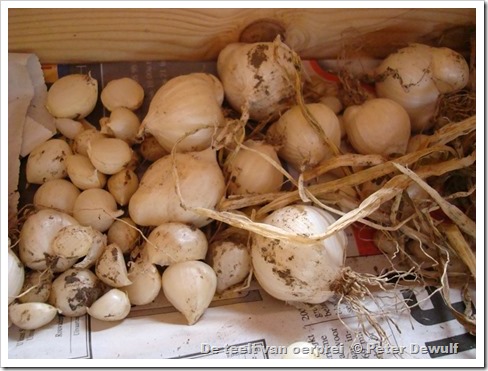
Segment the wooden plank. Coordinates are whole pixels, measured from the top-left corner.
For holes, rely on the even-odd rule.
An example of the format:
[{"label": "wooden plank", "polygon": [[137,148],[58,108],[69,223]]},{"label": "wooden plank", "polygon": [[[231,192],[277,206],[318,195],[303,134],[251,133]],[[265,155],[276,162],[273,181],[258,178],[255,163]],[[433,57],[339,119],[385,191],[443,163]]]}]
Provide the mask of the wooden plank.
[{"label": "wooden plank", "polygon": [[238,41],[241,33],[249,24],[261,19],[268,19],[281,25],[285,31],[285,42],[292,47],[304,58],[335,58],[345,45],[358,45],[373,56],[382,57],[397,47],[413,41],[434,42],[447,30],[458,27],[473,27],[475,23],[475,9],[15,9],[11,8],[8,15],[9,23],[8,47],[10,52],[35,52],[43,63],[90,62],[141,60],[214,60],[225,44]]}]

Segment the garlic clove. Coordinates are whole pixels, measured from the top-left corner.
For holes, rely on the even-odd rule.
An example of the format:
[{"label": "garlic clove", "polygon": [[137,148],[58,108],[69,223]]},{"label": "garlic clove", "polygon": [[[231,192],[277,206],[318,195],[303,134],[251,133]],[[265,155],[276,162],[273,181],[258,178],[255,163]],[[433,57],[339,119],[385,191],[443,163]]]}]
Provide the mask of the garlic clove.
[{"label": "garlic clove", "polygon": [[84,258],[79,262],[73,265],[73,268],[89,268],[94,265],[103,252],[107,244],[107,236],[101,232],[95,229],[92,229],[93,234],[92,243],[88,252]]},{"label": "garlic clove", "polygon": [[122,288],[127,294],[132,305],[145,305],[153,302],[161,291],[162,283],[162,277],[155,265],[150,263],[143,259],[140,259],[129,263],[128,278],[133,282],[129,285]]},{"label": "garlic clove", "polygon": [[102,90],[100,97],[102,103],[109,111],[113,111],[119,107],[127,108],[132,111],[136,110],[142,105],[144,98],[144,89],[138,82],[133,79],[124,76],[123,78],[111,80],[107,84]]},{"label": "garlic clove", "polygon": [[54,279],[49,299],[49,303],[58,309],[62,315],[70,317],[77,317],[86,314],[86,308],[90,306],[102,293],[103,288],[100,281],[94,273],[87,269],[76,269],[70,268]]},{"label": "garlic clove", "polygon": [[144,246],[144,252],[149,262],[162,266],[165,266],[179,262],[204,259],[206,255],[208,247],[207,239],[204,233],[200,229],[181,223],[173,222],[164,223],[152,230],[148,237]]},{"label": "garlic clove", "polygon": [[132,150],[128,144],[124,140],[116,138],[99,138],[101,139],[96,139],[89,142],[87,152],[90,160],[95,168],[104,174],[111,175],[118,173],[126,167],[132,159]]},{"label": "garlic clove", "polygon": [[53,306],[45,303],[33,302],[28,302],[30,303],[15,304],[9,305],[9,317],[13,324],[21,329],[28,330],[33,330],[38,329],[48,324],[56,317],[58,310]]},{"label": "garlic clove", "polygon": [[87,313],[92,317],[104,321],[119,321],[127,317],[130,312],[131,306],[129,299],[126,293],[118,289],[115,288],[110,290],[99,298],[87,309]]},{"label": "garlic clove", "polygon": [[24,266],[20,260],[17,256],[14,251],[13,252],[9,246],[8,253],[8,303],[11,304],[20,293],[24,283],[25,277],[25,273]]},{"label": "garlic clove", "polygon": [[65,178],[67,174],[65,161],[66,157],[72,154],[71,149],[66,141],[62,139],[50,139],[35,147],[28,156],[26,167],[26,177],[28,183],[41,184],[53,179],[58,179]]},{"label": "garlic clove", "polygon": [[70,181],[63,179],[53,179],[42,184],[37,190],[34,195],[33,202],[37,209],[45,209],[45,208],[58,210],[68,214],[72,214],[75,202],[81,191]]},{"label": "garlic clove", "polygon": [[52,250],[55,255],[70,259],[74,258],[78,259],[87,255],[92,246],[94,238],[96,238],[95,230],[91,226],[73,225],[69,225],[58,231],[52,243]]},{"label": "garlic clove", "polygon": [[168,154],[168,152],[162,147],[154,136],[150,135],[146,135],[140,145],[139,150],[143,158],[148,161],[153,162],[159,159]]},{"label": "garlic clove", "polygon": [[46,108],[55,118],[64,118],[79,119],[88,116],[94,109],[98,99],[98,83],[96,79],[92,78],[90,74],[85,75],[81,74],[71,74],[60,78],[53,83],[48,91],[46,101]]},{"label": "garlic clove", "polygon": [[49,271],[41,271],[31,270],[26,274],[24,284],[22,290],[22,294],[17,300],[22,303],[33,302],[37,302],[42,303],[46,302],[49,298],[52,286],[52,282],[54,277],[53,273]]},{"label": "garlic clove", "polygon": [[100,121],[101,129],[102,133],[125,141],[130,144],[135,144],[140,125],[140,120],[136,114],[127,108],[123,107],[116,107],[111,113],[109,118]]},{"label": "garlic clove", "polygon": [[432,48],[432,67],[431,65],[432,78],[440,94],[450,93],[465,88],[469,81],[469,66],[463,56],[451,49],[444,47],[439,48]]},{"label": "garlic clove", "polygon": [[107,137],[102,133],[95,129],[86,129],[75,136],[73,140],[72,147],[73,152],[81,155],[88,156],[88,149],[89,143],[93,140]]},{"label": "garlic clove", "polygon": [[124,217],[120,219],[115,221],[110,227],[107,232],[107,240],[109,244],[114,243],[118,245],[122,249],[123,254],[127,254],[131,252],[135,247],[139,239],[140,235],[136,225],[129,217]]},{"label": "garlic clove", "polygon": [[80,154],[75,154],[66,157],[66,167],[68,176],[73,184],[78,188],[82,190],[85,190],[93,188],[103,188],[107,181],[107,176],[95,168],[88,157]]},{"label": "garlic clove", "polygon": [[73,139],[85,129],[80,121],[75,120],[67,118],[56,118],[55,121],[56,129],[64,136],[69,139]]},{"label": "garlic clove", "polygon": [[119,205],[123,206],[127,205],[129,201],[132,196],[136,191],[139,185],[139,181],[136,173],[129,169],[124,169],[113,175],[108,179],[107,186],[108,191],[112,194],[114,198]]},{"label": "garlic clove", "polygon": [[163,272],[162,279],[162,286],[165,297],[176,309],[184,315],[189,325],[195,324],[200,318],[209,306],[215,294],[217,282],[216,274],[211,267],[204,263],[199,261],[187,261],[171,265]]},{"label": "garlic clove", "polygon": [[95,267],[95,272],[98,278],[103,282],[112,287],[121,287],[129,285],[132,283],[128,277],[127,269],[123,254],[119,246],[113,243],[107,246],[97,261]]}]

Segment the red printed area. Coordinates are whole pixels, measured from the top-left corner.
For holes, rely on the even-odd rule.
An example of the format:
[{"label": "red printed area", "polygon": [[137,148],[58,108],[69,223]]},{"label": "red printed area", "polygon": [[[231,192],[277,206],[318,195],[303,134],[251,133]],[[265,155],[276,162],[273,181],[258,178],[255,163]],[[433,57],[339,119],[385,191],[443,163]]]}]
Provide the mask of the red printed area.
[{"label": "red printed area", "polygon": [[376,246],[373,241],[375,230],[372,228],[365,225],[361,223],[355,223],[352,225],[352,229],[357,247],[359,255],[360,256],[378,255],[382,253],[380,251]]}]

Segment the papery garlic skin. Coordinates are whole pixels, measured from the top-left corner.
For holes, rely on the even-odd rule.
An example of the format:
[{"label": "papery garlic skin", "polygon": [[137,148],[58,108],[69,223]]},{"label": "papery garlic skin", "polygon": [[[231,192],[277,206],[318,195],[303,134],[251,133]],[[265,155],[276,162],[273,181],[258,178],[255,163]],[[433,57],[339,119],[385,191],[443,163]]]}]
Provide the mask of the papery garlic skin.
[{"label": "papery garlic skin", "polygon": [[405,154],[411,134],[411,128],[409,115],[401,105],[392,100],[384,98],[369,99],[360,106],[349,106],[345,111],[343,117],[348,140],[356,151],[361,154],[378,154],[386,156],[394,154]]},{"label": "papery garlic skin", "polygon": [[181,223],[173,222],[164,223],[153,229],[147,238],[144,248],[144,253],[148,261],[161,266],[165,266],[179,262],[204,259],[208,249],[208,243],[205,235],[200,229]]},{"label": "papery garlic skin", "polygon": [[20,328],[26,330],[34,330],[42,327],[48,324],[56,317],[58,310],[53,306],[46,303],[30,302],[29,303],[13,304],[9,307],[9,317],[13,324]]},{"label": "papery garlic skin", "polygon": [[119,321],[127,317],[130,312],[131,306],[128,296],[124,291],[114,288],[107,292],[99,298],[87,309],[87,313],[92,317],[104,321]]},{"label": "papery garlic skin", "polygon": [[164,84],[156,93],[151,101],[148,112],[142,122],[139,134],[142,138],[146,132],[154,136],[162,147],[169,153],[175,145],[178,152],[188,152],[201,151],[210,147],[213,138],[218,128],[223,126],[225,122],[221,106],[223,102],[224,94],[222,85],[216,77],[210,74],[202,73],[193,73],[175,77]]},{"label": "papery garlic skin", "polygon": [[[309,244],[286,241],[264,237],[256,234],[252,234],[251,255],[254,275],[263,289],[272,296],[278,299],[289,302],[303,302],[313,304],[321,303],[329,299],[335,294],[331,286],[339,277],[344,264],[345,252],[347,240],[344,232],[340,231],[321,241]],[[276,210],[261,222],[301,235],[312,236],[324,233],[335,220],[332,216],[323,210],[313,206],[299,205],[292,205]]]},{"label": "papery garlic skin", "polygon": [[[295,105],[284,113],[279,119],[271,125],[267,132],[267,137],[270,143],[280,145],[278,152],[279,157],[283,159],[298,170],[316,165],[321,161],[332,156],[334,152],[325,142],[322,135],[310,124],[302,113],[301,108]],[[332,110],[328,107],[319,103],[312,103],[305,106],[320,127],[320,129],[330,142],[338,148],[341,140],[341,132],[339,120]]]},{"label": "papery garlic skin", "polygon": [[[283,174],[276,168],[280,166],[280,161],[274,147],[262,141],[247,140],[243,143],[245,147],[240,148],[237,153],[232,154],[226,166],[226,171],[230,180],[228,188],[230,194],[261,194],[275,192],[280,190],[284,180]],[[270,161],[274,162],[277,166],[272,165]]]},{"label": "papery garlic skin", "polygon": [[273,42],[262,42],[249,44],[241,43],[232,43],[223,48],[219,54],[217,62],[217,69],[219,77],[224,87],[226,99],[233,108],[240,113],[247,112],[252,120],[267,120],[276,119],[279,114],[283,112],[293,104],[295,96],[295,78],[297,71],[293,61],[294,57],[292,50],[278,38]]},{"label": "papery garlic skin", "polygon": [[26,174],[27,182],[35,184],[42,184],[50,180],[65,178],[67,174],[65,161],[66,157],[72,154],[71,149],[67,142],[62,139],[50,139],[35,147],[28,156],[26,167]]},{"label": "papery garlic skin", "polygon": [[8,253],[8,305],[15,300],[15,299],[20,293],[24,283],[25,278],[25,274],[24,265],[13,251],[9,246]]},{"label": "papery garlic skin", "polygon": [[58,309],[62,315],[70,317],[77,317],[86,314],[87,307],[90,307],[102,293],[103,286],[100,281],[94,273],[87,269],[75,269],[71,268],[60,274],[53,282],[50,296],[49,303]]},{"label": "papery garlic skin", "polygon": [[466,86],[469,80],[469,66],[461,55],[447,48],[436,48],[421,44],[412,44],[388,56],[378,67],[376,71],[376,92],[379,97],[392,99],[404,107],[410,116],[412,131],[416,133],[430,129],[434,123],[432,119],[435,112],[437,101],[440,94],[456,91]]},{"label": "papery garlic skin", "polygon": [[[216,153],[209,149],[201,152],[185,153],[176,153],[174,157],[177,171],[182,201],[176,192],[176,182],[173,167],[173,157],[169,155],[162,158],[153,163],[142,176],[138,190],[134,193],[129,202],[129,214],[131,218],[137,225],[146,226],[157,226],[170,221],[192,224],[199,228],[210,223],[209,219],[192,212],[192,208],[206,208],[213,209],[224,195],[225,191],[225,184],[224,177],[216,159]],[[183,202],[185,208],[181,207]]]},{"label": "papery garlic skin", "polygon": [[189,325],[193,325],[198,321],[210,304],[216,291],[217,280],[216,275],[212,268],[203,262],[197,261],[187,261],[170,265],[163,273],[162,278],[162,286],[165,297],[176,309],[184,315]]},{"label": "papery garlic skin", "polygon": [[107,84],[102,90],[100,98],[104,107],[113,112],[115,110],[119,107],[126,108],[132,111],[136,110],[142,105],[144,98],[144,89],[138,82],[133,79],[124,76],[123,78],[111,80]]},{"label": "papery garlic skin", "polygon": [[98,83],[96,79],[92,78],[90,74],[86,75],[80,74],[72,74],[62,77],[55,81],[48,91],[46,101],[46,108],[54,117],[59,118],[81,119],[89,115],[94,109],[98,99]]}]

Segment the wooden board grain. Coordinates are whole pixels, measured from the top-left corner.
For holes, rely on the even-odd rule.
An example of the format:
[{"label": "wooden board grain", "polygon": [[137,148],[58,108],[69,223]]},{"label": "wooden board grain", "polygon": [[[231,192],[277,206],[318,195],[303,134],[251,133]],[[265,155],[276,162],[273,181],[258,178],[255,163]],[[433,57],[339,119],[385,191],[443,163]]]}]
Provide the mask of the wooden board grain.
[{"label": "wooden board grain", "polygon": [[367,50],[372,56],[381,57],[408,42],[438,42],[445,31],[457,28],[475,27],[475,9],[247,9],[20,9],[10,8],[8,16],[8,47],[10,52],[35,52],[43,63],[63,63],[143,60],[215,60],[222,48],[229,43],[238,41],[242,31],[251,23],[263,19],[278,23],[285,31],[285,41],[304,58],[332,58],[337,56],[345,46],[357,46]]}]

